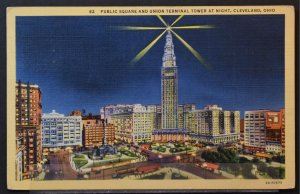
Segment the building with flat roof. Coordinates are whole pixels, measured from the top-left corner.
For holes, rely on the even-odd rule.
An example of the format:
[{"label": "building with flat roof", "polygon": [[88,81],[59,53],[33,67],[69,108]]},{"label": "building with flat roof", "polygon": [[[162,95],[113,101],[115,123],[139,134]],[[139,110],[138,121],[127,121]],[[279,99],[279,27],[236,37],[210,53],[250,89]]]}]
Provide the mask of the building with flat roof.
[{"label": "building with flat roof", "polygon": [[284,127],[283,123],[284,119],[284,109],[283,109],[279,111],[270,111],[266,113],[266,152],[281,153],[283,152],[282,147],[283,149],[282,143],[285,141],[283,137],[284,135]]},{"label": "building with flat roof", "polygon": [[266,145],[266,112],[271,111],[269,110],[254,110],[252,111],[245,111],[244,118],[244,142],[245,150],[247,150],[251,152],[261,151],[265,151]]},{"label": "building with flat roof", "polygon": [[82,144],[82,121],[81,116],[66,116],[62,114],[56,113],[54,110],[50,113],[46,113],[42,115],[42,139],[43,147],[47,147],[52,148],[56,147],[81,146]]},{"label": "building with flat roof", "polygon": [[111,145],[114,144],[115,138],[115,129],[114,125],[109,123],[105,123],[105,120],[100,118],[100,115],[94,115],[90,114],[82,117],[83,127],[83,143],[84,147],[88,148],[92,148],[96,146],[103,146],[104,134],[106,137],[107,144]]},{"label": "building with flat roof", "polygon": [[237,142],[239,138],[240,128],[240,111],[226,111],[216,105],[208,105],[202,110],[196,110],[189,112],[189,116],[187,122],[187,127],[190,132],[190,139],[197,142],[203,142],[216,144]]},{"label": "building with flat roof", "polygon": [[102,145],[102,141],[104,136],[103,127],[103,126],[100,119],[100,115],[87,115],[89,116],[84,116],[82,117],[83,129],[83,133],[82,137],[83,145],[85,148],[93,148],[93,147]]},{"label": "building with flat roof", "polygon": [[264,110],[260,110],[246,111],[244,117],[245,126],[244,133],[244,145],[246,151],[255,152],[267,152],[280,153],[284,153],[284,145],[285,141],[284,132],[285,127],[284,122],[285,118],[284,113],[284,109],[278,111]]},{"label": "building with flat roof", "polygon": [[18,157],[22,152],[22,178],[24,179],[32,177],[37,175],[41,170],[42,153],[41,136],[41,114],[42,110],[41,99],[41,91],[38,85],[34,84],[27,83],[23,83],[20,81],[16,83],[15,91],[16,95],[16,138],[22,140],[20,143],[23,151],[17,150]]},{"label": "building with flat roof", "polygon": [[145,106],[138,104],[136,104],[132,106],[132,110],[117,114],[112,114],[111,117],[111,123],[114,125],[115,129],[115,139],[130,143],[149,142],[151,141],[151,135],[156,126],[156,109],[152,106]]}]

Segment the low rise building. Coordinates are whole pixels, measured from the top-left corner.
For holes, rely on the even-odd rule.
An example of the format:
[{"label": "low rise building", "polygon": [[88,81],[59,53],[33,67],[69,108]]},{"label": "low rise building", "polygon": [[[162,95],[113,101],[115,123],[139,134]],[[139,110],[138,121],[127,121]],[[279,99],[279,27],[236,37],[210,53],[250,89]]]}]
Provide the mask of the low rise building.
[{"label": "low rise building", "polygon": [[57,113],[53,110],[52,113],[43,114],[42,119],[42,137],[43,147],[49,147],[53,148],[56,147],[81,146],[82,144],[82,121],[81,116],[66,116],[62,114]]}]

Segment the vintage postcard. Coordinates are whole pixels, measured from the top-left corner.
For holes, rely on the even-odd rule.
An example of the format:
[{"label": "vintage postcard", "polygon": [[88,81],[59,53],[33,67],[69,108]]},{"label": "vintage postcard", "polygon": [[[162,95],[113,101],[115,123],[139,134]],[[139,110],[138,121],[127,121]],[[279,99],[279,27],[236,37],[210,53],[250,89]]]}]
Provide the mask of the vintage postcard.
[{"label": "vintage postcard", "polygon": [[239,6],[175,7],[8,7],[7,12],[7,110],[8,156],[7,177],[9,189],[51,190],[100,189],[108,190],[121,189],[279,189],[295,188],[295,83],[294,28],[294,10],[292,6]]}]

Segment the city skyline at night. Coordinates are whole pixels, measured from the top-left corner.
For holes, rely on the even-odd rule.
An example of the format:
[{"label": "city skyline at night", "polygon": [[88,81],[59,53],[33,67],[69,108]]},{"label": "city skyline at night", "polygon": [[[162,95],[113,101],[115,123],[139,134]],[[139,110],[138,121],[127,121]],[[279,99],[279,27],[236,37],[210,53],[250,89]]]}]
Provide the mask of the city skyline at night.
[{"label": "city skyline at night", "polygon": [[[88,112],[99,113],[100,108],[108,104],[160,104],[160,69],[164,40],[160,40],[138,63],[130,65],[130,61],[137,52],[155,38],[159,32],[146,31],[117,31],[112,27],[124,24],[124,17],[29,17],[18,17],[17,22],[17,80],[38,84],[42,92],[43,112],[49,112],[53,109],[66,114],[75,109],[84,109]],[[208,104],[217,104],[229,110],[241,110],[241,117],[244,111],[254,109],[264,108],[269,109],[279,109],[284,107],[284,16],[262,16],[186,16],[177,23],[180,24],[212,24],[217,28],[208,30],[180,30],[176,32],[183,37],[212,64],[212,69],[207,71],[181,44],[178,40],[174,40],[179,71],[178,79],[179,97],[179,104],[194,103],[201,109]],[[160,26],[160,21],[153,16],[129,17],[125,25],[148,25]],[[174,17],[163,17],[168,22],[174,21]],[[139,18],[143,18],[143,22],[140,22]]]}]

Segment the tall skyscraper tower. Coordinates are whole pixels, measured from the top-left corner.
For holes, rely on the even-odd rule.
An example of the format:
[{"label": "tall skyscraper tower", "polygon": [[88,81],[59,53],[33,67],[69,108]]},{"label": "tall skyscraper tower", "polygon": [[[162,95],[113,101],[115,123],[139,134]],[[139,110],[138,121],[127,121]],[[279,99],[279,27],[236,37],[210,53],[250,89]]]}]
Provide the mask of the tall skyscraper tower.
[{"label": "tall skyscraper tower", "polygon": [[166,43],[164,49],[164,54],[162,59],[163,63],[161,71],[161,95],[162,117],[161,121],[162,123],[162,129],[174,129],[178,127],[178,110],[177,112],[178,106],[178,76],[176,62],[176,58],[174,52],[174,45],[172,40],[172,36],[170,31],[168,31],[166,37]]}]

